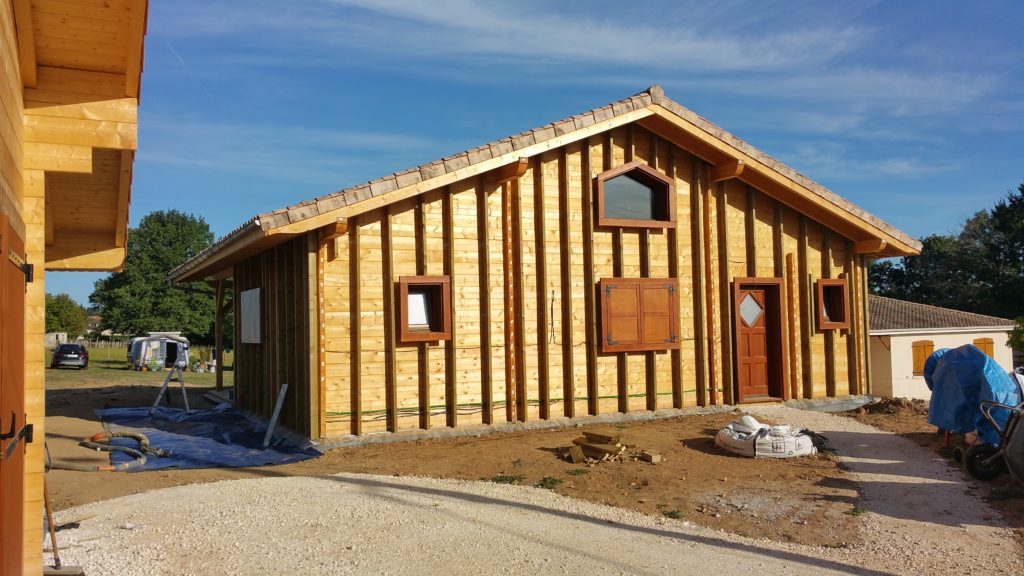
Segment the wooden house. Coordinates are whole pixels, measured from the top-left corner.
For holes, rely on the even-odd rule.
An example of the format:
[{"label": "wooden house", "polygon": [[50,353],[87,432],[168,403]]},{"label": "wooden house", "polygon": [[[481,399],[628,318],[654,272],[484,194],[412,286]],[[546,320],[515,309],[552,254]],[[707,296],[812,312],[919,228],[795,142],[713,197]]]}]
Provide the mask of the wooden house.
[{"label": "wooden house", "polygon": [[0,0],[0,256],[0,427],[2,431],[0,467],[0,574],[9,575],[42,573],[42,522],[43,497],[45,270],[119,270],[124,260],[134,151],[137,143],[137,111],[148,4],[146,0]]},{"label": "wooden house", "polygon": [[850,395],[869,391],[866,279],[868,257],[916,254],[920,243],[667,98],[657,85],[630,98],[374,181],[253,218],[171,273],[173,281],[212,280],[221,295],[231,289],[235,324],[235,386],[238,404],[268,416],[283,382],[289,385],[281,422],[314,438],[683,407]]}]

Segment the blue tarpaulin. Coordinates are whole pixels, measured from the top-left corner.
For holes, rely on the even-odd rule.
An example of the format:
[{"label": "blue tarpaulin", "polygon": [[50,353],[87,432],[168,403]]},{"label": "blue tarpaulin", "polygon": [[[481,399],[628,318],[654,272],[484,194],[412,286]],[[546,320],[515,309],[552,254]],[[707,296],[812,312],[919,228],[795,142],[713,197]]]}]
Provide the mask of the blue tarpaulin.
[{"label": "blue tarpaulin", "polygon": [[[315,448],[298,446],[287,439],[275,439],[267,449],[261,447],[268,423],[250,416],[229,403],[223,403],[210,410],[196,410],[189,414],[180,409],[159,408],[150,416],[150,407],[129,407],[100,409],[95,412],[109,432],[128,430],[144,434],[149,440],[150,446],[172,452],[169,457],[148,456],[145,465],[132,470],[151,470],[174,467],[179,468],[240,467],[293,463],[321,455]],[[132,461],[131,456],[118,452],[111,452],[112,465]],[[131,439],[115,438],[112,444],[136,448],[139,444]]]},{"label": "blue tarpaulin", "polygon": [[[928,422],[943,430],[958,433],[966,433],[977,430],[982,441],[993,446],[999,446],[999,434],[984,417],[980,409],[980,401],[992,401],[1012,406],[1021,402],[1021,391],[1015,380],[1008,375],[995,361],[971,344],[952,349],[941,349],[933,353],[925,362],[924,375],[927,385],[932,392],[929,409]],[[992,414],[998,424],[1003,428],[1010,413],[1005,409],[993,409]]]}]

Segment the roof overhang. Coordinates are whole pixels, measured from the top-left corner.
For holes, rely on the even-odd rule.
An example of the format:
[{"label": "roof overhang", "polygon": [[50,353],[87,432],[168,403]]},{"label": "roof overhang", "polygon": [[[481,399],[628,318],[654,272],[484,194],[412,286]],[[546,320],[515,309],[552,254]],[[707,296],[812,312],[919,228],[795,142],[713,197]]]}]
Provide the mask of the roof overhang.
[{"label": "roof overhang", "polygon": [[997,332],[1008,334],[1014,330],[1014,326],[981,326],[977,327],[935,328],[907,329],[875,330],[869,330],[869,336],[909,336],[937,334],[989,333]]},{"label": "roof overhang", "polygon": [[235,231],[170,274],[172,281],[185,282],[227,275],[226,268],[259,249],[275,245],[299,234],[319,229],[402,200],[470,178],[482,178],[495,186],[521,170],[524,160],[634,122],[688,150],[712,165],[712,179],[738,178],[842,234],[854,242],[854,253],[875,256],[896,256],[917,254],[920,249],[920,243],[891,226],[665,97],[657,86],[628,99],[429,164],[254,218],[259,228],[245,226]]}]

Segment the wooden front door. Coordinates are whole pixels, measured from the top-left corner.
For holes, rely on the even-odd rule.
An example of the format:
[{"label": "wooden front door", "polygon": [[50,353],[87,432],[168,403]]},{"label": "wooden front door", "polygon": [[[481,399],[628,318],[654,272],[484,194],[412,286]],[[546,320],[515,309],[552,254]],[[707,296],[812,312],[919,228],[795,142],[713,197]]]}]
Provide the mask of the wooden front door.
[{"label": "wooden front door", "polygon": [[20,574],[22,570],[24,459],[24,441],[18,435],[25,424],[24,397],[24,317],[25,275],[19,265],[25,254],[22,240],[9,225],[6,216],[0,216],[0,431],[5,437],[0,443],[0,574]]},{"label": "wooden front door", "polygon": [[782,309],[782,284],[780,279],[743,278],[734,282],[734,303],[736,355],[737,396],[740,403],[784,399],[787,388],[784,362]]}]

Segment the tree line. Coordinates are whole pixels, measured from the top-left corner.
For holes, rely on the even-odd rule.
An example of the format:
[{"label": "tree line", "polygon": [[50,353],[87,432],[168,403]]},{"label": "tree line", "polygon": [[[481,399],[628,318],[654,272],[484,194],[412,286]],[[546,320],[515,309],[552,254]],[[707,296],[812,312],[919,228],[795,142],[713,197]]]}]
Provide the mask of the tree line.
[{"label": "tree line", "polygon": [[879,260],[872,262],[869,271],[869,286],[872,293],[910,301],[1015,320],[1017,327],[1011,337],[1011,346],[1018,351],[1024,351],[1024,182],[989,209],[980,211],[966,221],[958,233],[946,235],[931,235],[922,239],[921,255],[904,257],[897,260]]}]

